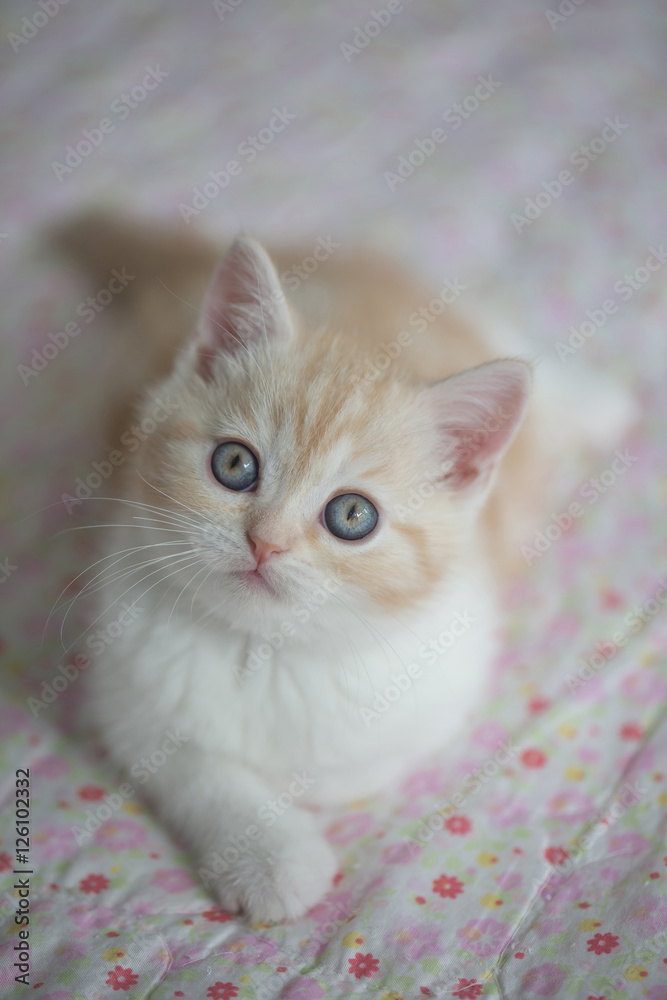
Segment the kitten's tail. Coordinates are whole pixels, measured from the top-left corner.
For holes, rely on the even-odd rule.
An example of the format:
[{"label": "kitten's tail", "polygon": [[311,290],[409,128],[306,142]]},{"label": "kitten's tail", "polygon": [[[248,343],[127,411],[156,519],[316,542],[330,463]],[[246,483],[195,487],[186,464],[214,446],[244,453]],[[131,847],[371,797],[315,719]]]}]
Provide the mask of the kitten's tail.
[{"label": "kitten's tail", "polygon": [[109,308],[128,315],[140,310],[147,325],[143,337],[156,335],[162,344],[165,338],[164,320],[168,331],[178,325],[185,326],[184,334],[194,325],[199,301],[220,251],[200,235],[184,225],[145,222],[137,223],[109,211],[89,210],[66,219],[53,227],[48,234],[49,245],[78,266],[94,289],[104,289],[115,276],[123,291],[115,295]]},{"label": "kitten's tail", "polygon": [[147,387],[165,377],[170,371],[187,335],[195,326],[202,296],[219,255],[219,249],[185,226],[160,223],[137,223],[109,211],[91,210],[61,221],[46,234],[50,248],[74,264],[84,275],[94,295],[109,288],[114,296],[108,306],[116,343],[117,371],[113,378],[109,437],[116,440],[131,418],[135,404]]}]

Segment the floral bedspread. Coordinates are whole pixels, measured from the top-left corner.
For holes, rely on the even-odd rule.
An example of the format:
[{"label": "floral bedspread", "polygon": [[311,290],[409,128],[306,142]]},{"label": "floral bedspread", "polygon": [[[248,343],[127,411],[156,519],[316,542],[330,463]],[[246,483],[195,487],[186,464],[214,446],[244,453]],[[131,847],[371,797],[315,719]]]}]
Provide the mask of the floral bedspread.
[{"label": "floral bedspread", "polygon": [[[667,169],[665,11],[659,0],[630,5],[617,0],[448,0],[272,4],[251,0],[180,5],[174,0],[89,5],[82,0],[44,0],[2,11],[4,171],[0,220],[3,345],[1,411],[4,525],[0,545],[2,648],[0,876],[0,994],[8,1000],[92,1000],[106,997],[318,1000],[322,998],[561,997],[614,1000],[667,998],[667,545],[665,451]],[[393,252],[440,283],[456,282],[463,299],[497,301],[532,338],[536,357],[551,357],[574,373],[582,360],[614,375],[641,399],[643,417],[631,440],[591,469],[562,508],[550,511],[525,554],[526,572],[509,594],[495,690],[465,745],[420,771],[382,800],[355,802],[331,817],[328,834],[341,859],[337,880],[325,900],[295,925],[252,926],[220,910],[195,879],[184,853],[154,821],[143,797],[151,776],[119,777],[86,737],[80,707],[89,621],[69,582],[97,557],[81,507],[61,503],[82,481],[95,497],[104,495],[105,470],[97,408],[109,362],[108,321],[100,293],[91,306],[74,273],[39,254],[41,226],[71,207],[98,200],[227,235],[244,226],[269,239],[365,241]]]}]

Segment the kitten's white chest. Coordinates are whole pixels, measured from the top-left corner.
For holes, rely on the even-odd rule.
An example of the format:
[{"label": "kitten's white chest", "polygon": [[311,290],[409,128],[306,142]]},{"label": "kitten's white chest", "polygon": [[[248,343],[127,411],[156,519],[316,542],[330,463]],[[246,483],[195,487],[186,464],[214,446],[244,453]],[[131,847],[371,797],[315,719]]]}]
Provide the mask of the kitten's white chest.
[{"label": "kitten's white chest", "polygon": [[[240,760],[262,775],[278,793],[287,790],[296,775],[306,775],[302,801],[325,805],[367,796],[395,784],[427,755],[461,736],[482,697],[490,663],[496,620],[492,600],[472,579],[410,620],[384,622],[381,634],[371,621],[307,640],[298,636],[274,650],[267,638],[224,630],[220,626],[194,627],[190,621],[147,607],[96,664],[93,679],[98,713],[127,757],[139,759],[169,728],[178,727],[208,757]],[[146,718],[146,703],[153,705],[150,717]]]}]

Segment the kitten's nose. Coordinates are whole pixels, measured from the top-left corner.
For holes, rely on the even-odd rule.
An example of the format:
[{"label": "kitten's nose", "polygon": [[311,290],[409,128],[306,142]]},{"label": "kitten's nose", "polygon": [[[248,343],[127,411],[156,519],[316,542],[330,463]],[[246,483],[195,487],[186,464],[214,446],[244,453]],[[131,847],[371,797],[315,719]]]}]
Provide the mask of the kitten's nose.
[{"label": "kitten's nose", "polygon": [[257,561],[256,569],[263,563],[269,560],[272,555],[285,551],[282,547],[274,543],[266,541],[258,537],[248,533],[248,538],[253,554]]}]

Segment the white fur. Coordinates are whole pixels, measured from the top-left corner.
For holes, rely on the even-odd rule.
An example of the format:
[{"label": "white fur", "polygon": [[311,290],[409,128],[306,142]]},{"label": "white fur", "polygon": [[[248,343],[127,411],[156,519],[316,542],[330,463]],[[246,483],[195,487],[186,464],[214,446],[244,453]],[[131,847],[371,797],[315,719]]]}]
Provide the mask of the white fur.
[{"label": "white fur", "polygon": [[[141,545],[164,544],[121,556],[117,580],[104,576],[103,613],[112,620],[125,600],[134,607],[90,672],[91,708],[108,748],[131,773],[159,749],[170,731],[183,744],[154,768],[145,789],[168,826],[180,833],[193,852],[202,879],[226,909],[243,909],[252,920],[294,919],[319,900],[330,885],[337,861],[306,806],[327,807],[391,788],[432,751],[462,739],[487,686],[497,620],[486,565],[472,542],[478,504],[492,483],[495,463],[512,439],[526,406],[529,370],[518,361],[495,362],[420,392],[404,387],[386,394],[383,412],[365,414],[363,390],[350,388],[342,416],[333,405],[299,477],[291,472],[299,441],[296,411],[306,384],[313,403],[342,372],[341,361],[322,361],[321,384],[299,372],[300,353],[290,347],[290,319],[266,254],[246,239],[235,243],[205,302],[201,332],[158,393],[174,393],[192,430],[163,441],[159,459],[127,464],[137,491],[140,478],[168,502],[161,510],[135,505],[146,493],[129,494],[109,546],[109,557]],[[254,441],[264,471],[256,495],[225,491],[209,472],[211,446],[219,439]],[[329,534],[320,519],[328,498],[352,489],[374,498],[381,513],[376,530],[360,543],[344,543]],[[428,526],[431,588],[420,586],[426,574],[392,512],[444,457],[454,468],[414,514],[415,525]],[[422,594],[421,604],[407,599],[400,614],[382,610],[380,573],[371,587],[362,586],[364,559],[374,555],[374,566],[392,566],[401,573],[400,592]],[[252,530],[283,549],[261,569],[268,588],[247,574],[256,568],[247,537]],[[509,407],[497,432],[486,431],[477,447],[460,444],[501,401]],[[196,488],[202,510],[170,495],[167,483]],[[347,584],[327,579],[322,564],[339,565],[344,551]],[[164,550],[163,562],[146,567],[145,579],[121,574]],[[335,424],[351,412],[357,420],[358,436]],[[445,647],[436,657],[428,646],[442,636]],[[262,288],[272,292],[266,310],[257,297]]]},{"label": "white fur", "polygon": [[[211,885],[223,907],[244,909],[252,919],[273,920],[296,917],[323,895],[336,869],[332,852],[300,803],[326,806],[367,796],[396,785],[417,763],[438,747],[464,737],[471,712],[483,697],[497,619],[491,598],[471,567],[466,579],[460,578],[455,594],[439,593],[429,605],[401,622],[377,618],[364,625],[324,590],[311,592],[323,606],[310,612],[303,600],[284,620],[299,628],[261,667],[239,674],[264,639],[246,630],[230,630],[214,617],[194,625],[187,600],[183,609],[170,615],[173,599],[161,602],[167,583],[137,601],[138,613],[95,664],[90,679],[95,715],[115,756],[130,770],[160,747],[168,730],[180,734],[186,741],[148,780],[146,789],[166,822],[183,833],[205,871],[215,873],[211,856],[236,843],[254,823],[263,836]],[[269,828],[266,804],[288,790],[297,774],[313,781]],[[452,626],[462,633],[436,662],[422,647]],[[123,583],[106,590],[107,606],[117,597],[132,602]],[[136,533],[127,532],[126,545],[137,544]],[[406,670],[410,663],[420,669],[412,679]],[[379,693],[388,707],[377,711]],[[466,614],[475,622],[464,631]]]}]

